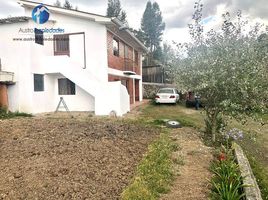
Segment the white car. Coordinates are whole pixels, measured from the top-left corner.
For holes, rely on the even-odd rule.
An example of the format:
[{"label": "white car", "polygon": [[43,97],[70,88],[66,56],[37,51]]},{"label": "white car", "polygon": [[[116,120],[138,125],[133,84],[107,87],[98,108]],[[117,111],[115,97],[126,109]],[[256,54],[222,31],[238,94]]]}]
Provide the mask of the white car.
[{"label": "white car", "polygon": [[176,104],[179,100],[180,96],[179,98],[179,93],[177,89],[173,88],[161,88],[157,93],[155,97],[155,102],[158,103],[169,103]]}]

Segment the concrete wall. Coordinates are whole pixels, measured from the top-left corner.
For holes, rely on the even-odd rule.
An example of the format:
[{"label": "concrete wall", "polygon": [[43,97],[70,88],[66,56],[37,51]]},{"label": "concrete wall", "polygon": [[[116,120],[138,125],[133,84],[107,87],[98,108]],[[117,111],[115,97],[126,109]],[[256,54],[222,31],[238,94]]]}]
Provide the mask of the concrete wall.
[{"label": "concrete wall", "polygon": [[[76,84],[76,95],[65,95],[64,100],[71,111],[94,111],[99,114],[103,114],[107,115],[113,109],[117,109],[118,115],[122,115],[129,110],[129,97],[125,89],[118,84],[108,83],[108,77],[107,30],[104,24],[100,24],[85,18],[77,18],[63,14],[55,13],[50,10],[50,21],[42,25],[38,25],[30,19],[29,22],[0,25],[1,36],[0,41],[0,57],[2,60],[3,70],[15,73],[15,78],[16,84],[8,87],[9,105],[11,111],[19,111],[31,113],[50,112],[55,110],[59,100],[57,79],[61,77],[67,77]],[[18,33],[20,29],[32,29],[36,28],[41,29],[60,28],[65,30],[64,34],[70,34],[70,57],[54,56],[53,34],[48,33],[44,33],[44,38],[50,38],[49,41],[44,40],[44,45],[37,44],[33,41],[13,41],[13,38],[27,38],[29,37],[34,38],[34,33]],[[34,92],[34,85],[33,74],[44,74],[44,91],[40,92]],[[26,8],[26,16],[31,16],[32,9]],[[120,75],[124,76],[123,71],[117,71]],[[141,80],[141,76],[134,76],[132,77]],[[73,35],[73,33],[82,33],[84,34]],[[86,44],[85,50],[84,43]]]},{"label": "concrete wall", "polygon": [[[47,112],[54,111],[59,100],[57,81],[59,74],[47,74],[50,70],[49,68],[57,67],[57,63],[41,63],[46,61],[46,57],[53,56],[54,54],[53,41],[44,41],[44,45],[37,44],[33,41],[13,41],[13,38],[34,38],[34,33],[19,33],[20,28],[24,30],[28,28],[61,28],[65,29],[65,33],[85,32],[86,54],[86,59],[87,63],[86,70],[91,73],[99,80],[106,82],[108,81],[107,64],[106,31],[106,27],[102,25],[83,19],[77,19],[63,15],[51,13],[51,19],[57,22],[50,21],[42,25],[37,24],[31,20],[29,22],[10,24],[0,25],[1,34],[0,43],[0,57],[3,65],[2,70],[14,72],[16,84],[8,87],[9,105],[11,111],[20,111],[32,113]],[[76,95],[67,95],[64,98],[70,110],[77,111],[90,111],[94,110],[95,104],[95,100],[93,96],[76,85]],[[84,39],[83,35],[70,35],[70,56],[77,64],[77,68],[84,69]],[[41,92],[34,92],[33,85],[33,74],[45,74],[44,86],[45,84],[45,91]],[[53,38],[53,34],[44,34],[44,38]],[[26,13],[31,14],[31,10],[26,10]]]}]

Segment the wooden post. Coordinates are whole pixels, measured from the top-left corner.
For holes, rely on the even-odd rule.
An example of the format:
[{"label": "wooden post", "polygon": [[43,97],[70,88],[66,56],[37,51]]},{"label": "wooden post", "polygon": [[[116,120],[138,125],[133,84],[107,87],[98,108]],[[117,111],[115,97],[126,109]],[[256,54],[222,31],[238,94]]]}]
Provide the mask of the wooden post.
[{"label": "wooden post", "polygon": [[0,83],[0,108],[4,108],[8,109],[8,96],[7,89],[7,85],[5,84]]}]

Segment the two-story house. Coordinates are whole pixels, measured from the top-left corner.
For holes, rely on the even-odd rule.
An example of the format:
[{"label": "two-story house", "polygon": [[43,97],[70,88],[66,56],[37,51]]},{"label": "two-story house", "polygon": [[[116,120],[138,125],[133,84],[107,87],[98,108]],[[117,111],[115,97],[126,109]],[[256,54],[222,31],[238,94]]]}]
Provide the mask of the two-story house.
[{"label": "two-story house", "polygon": [[[142,54],[148,50],[118,19],[80,11],[66,9],[38,3],[25,0],[17,1],[25,10],[25,16],[0,19],[0,30],[1,34],[0,41],[0,106],[6,106],[9,110],[32,113],[50,112],[55,111],[62,97],[70,111],[94,111],[96,115],[108,115],[113,111],[119,116],[124,114],[130,110],[130,105],[142,100]],[[46,10],[49,14],[49,20],[44,23],[37,23],[33,19],[33,10],[39,5],[40,12]]]}]

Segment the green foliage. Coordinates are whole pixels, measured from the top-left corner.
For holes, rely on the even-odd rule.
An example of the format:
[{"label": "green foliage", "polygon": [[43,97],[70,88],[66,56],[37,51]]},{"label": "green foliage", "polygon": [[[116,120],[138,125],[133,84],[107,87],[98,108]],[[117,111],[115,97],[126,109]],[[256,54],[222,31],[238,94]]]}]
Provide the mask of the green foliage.
[{"label": "green foliage", "polygon": [[70,0],[65,0],[64,5],[63,3],[63,8],[70,9],[74,8],[73,7],[69,1]]},{"label": "green foliage", "polygon": [[138,200],[152,200],[157,199],[161,193],[166,193],[171,182],[173,176],[172,167],[171,153],[177,150],[177,145],[165,134],[161,134],[160,138],[158,139],[149,146],[147,154],[141,162],[138,167],[136,177],[131,185],[126,188],[122,195],[122,200],[131,200],[129,199]]},{"label": "green foliage", "polygon": [[122,23],[127,23],[127,15],[125,11],[121,9],[121,4],[120,0],[108,0],[108,5],[106,13],[106,16],[111,17],[115,17],[119,19]]},{"label": "green foliage", "polygon": [[27,113],[15,112],[10,112],[6,110],[8,109],[4,108],[0,108],[0,119],[7,119],[17,117],[32,117],[32,115]]},{"label": "green foliage", "polygon": [[242,178],[240,173],[238,164],[236,163],[231,151],[226,151],[223,153],[227,156],[223,158],[223,159],[215,161],[212,165],[211,169],[214,174],[214,175],[211,181],[212,185],[212,189],[211,198],[213,200],[217,200],[221,199],[226,200],[240,200],[245,195],[242,191],[243,187],[242,182]]},{"label": "green foliage", "polygon": [[253,156],[249,156],[248,154],[247,158],[248,156],[249,161],[255,177],[256,177],[257,182],[259,187],[261,191],[261,193],[263,200],[268,200],[268,181],[267,170],[263,167],[262,166]]},{"label": "green foliage", "polygon": [[52,5],[59,7],[61,7],[61,2],[59,0],[55,0],[57,1]]},{"label": "green foliage", "polygon": [[141,22],[141,31],[143,40],[145,45],[149,50],[148,61],[147,65],[151,64],[154,57],[153,56],[155,53],[155,56],[159,56],[160,49],[160,43],[162,39],[163,32],[165,28],[165,24],[163,22],[162,14],[160,10],[159,6],[157,2],[151,3],[151,1],[148,1]]},{"label": "green foliage", "polygon": [[[268,88],[268,70],[267,66],[268,60],[268,54],[261,54],[260,41],[258,38],[261,32],[257,25],[250,31],[242,33],[244,23],[241,21],[241,11],[237,16],[237,23],[231,21],[229,13],[224,14],[224,20],[221,31],[210,30],[205,37],[203,31],[203,27],[200,25],[202,13],[202,4],[199,2],[195,4],[194,23],[190,26],[190,33],[193,39],[193,43],[183,44],[179,44],[178,47],[180,52],[179,55],[184,55],[177,60],[177,77],[176,82],[185,89],[200,93],[202,98],[206,100],[205,111],[207,118],[208,129],[214,138],[213,139],[215,142],[215,134],[217,131],[217,119],[218,115],[222,115],[234,117],[243,120],[245,115],[254,117],[254,114],[262,111],[267,110]],[[266,41],[266,37],[262,37]]]},{"label": "green foliage", "polygon": [[154,200],[156,199],[153,195],[149,190],[147,187],[146,183],[141,178],[137,177],[136,177],[134,181],[122,194],[122,199],[125,200]]}]

